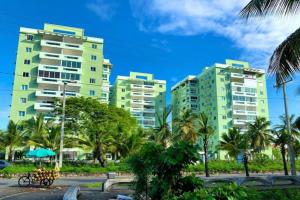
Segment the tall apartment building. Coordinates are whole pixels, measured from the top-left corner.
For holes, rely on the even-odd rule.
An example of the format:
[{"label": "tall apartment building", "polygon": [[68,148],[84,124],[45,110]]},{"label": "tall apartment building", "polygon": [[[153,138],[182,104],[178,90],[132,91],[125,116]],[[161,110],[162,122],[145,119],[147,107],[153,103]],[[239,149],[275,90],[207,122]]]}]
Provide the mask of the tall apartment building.
[{"label": "tall apartment building", "polygon": [[258,115],[269,119],[267,94],[265,73],[264,70],[260,69],[251,68],[249,63],[240,61],[230,60],[226,60],[225,64],[216,64],[211,67],[206,67],[200,75],[196,76],[190,76],[177,84],[172,89],[173,119],[180,117],[180,113],[190,108],[195,113],[205,112],[208,116],[210,125],[214,128],[215,133],[210,141],[211,153],[220,158],[225,158],[225,152],[217,152],[216,147],[221,139],[222,134],[227,133],[229,128],[236,127],[240,128],[243,133],[247,130],[247,124],[253,122]]},{"label": "tall apartment building", "polygon": [[20,27],[20,30],[14,80],[10,119],[16,121],[28,119],[40,112],[44,112],[47,118],[51,117],[50,113],[53,109],[54,98],[62,98],[63,85],[67,82],[66,89],[66,96],[88,96],[99,99],[99,101],[108,103],[109,85],[109,78],[111,67],[110,61],[103,58],[103,38],[88,37],[84,35],[84,29],[48,24],[44,24],[43,30]]},{"label": "tall apartment building", "polygon": [[134,72],[130,72],[130,76],[117,76],[114,87],[112,91],[112,103],[118,107],[123,108],[129,111],[136,118],[139,125],[145,128],[156,127],[159,125],[158,117],[162,117],[163,111],[166,105],[166,80],[155,80],[152,74],[140,73]]}]

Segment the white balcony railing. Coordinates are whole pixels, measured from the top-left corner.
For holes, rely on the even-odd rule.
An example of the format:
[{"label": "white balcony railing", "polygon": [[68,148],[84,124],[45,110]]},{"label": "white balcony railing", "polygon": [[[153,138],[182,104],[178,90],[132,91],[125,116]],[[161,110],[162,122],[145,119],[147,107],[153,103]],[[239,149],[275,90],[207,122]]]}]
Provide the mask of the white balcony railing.
[{"label": "white balcony railing", "polygon": [[81,50],[81,52],[83,48],[82,45],[78,44],[76,44],[61,42],[58,41],[44,40],[42,38],[41,42],[41,46],[44,46],[53,47],[66,49],[77,50]]},{"label": "white balcony railing", "polygon": [[65,81],[66,82],[68,86],[81,87],[80,81],[69,80],[57,79],[53,78],[37,77],[37,83],[42,84],[48,84],[63,85]]},{"label": "white balcony railing", "polygon": [[62,54],[58,54],[54,53],[42,52],[42,50],[39,54],[39,56],[42,60],[43,58],[47,59],[64,60],[73,61],[82,62],[82,60],[83,60],[81,56],[70,55]]},{"label": "white balcony railing", "polygon": [[50,111],[54,110],[54,105],[51,103],[46,103],[38,102],[34,104],[34,108],[35,110],[46,111]]},{"label": "white balcony railing", "polygon": [[43,64],[39,64],[38,66],[38,70],[50,71],[59,72],[71,73],[82,74],[82,69],[80,68],[72,68],[59,65],[51,65]]}]

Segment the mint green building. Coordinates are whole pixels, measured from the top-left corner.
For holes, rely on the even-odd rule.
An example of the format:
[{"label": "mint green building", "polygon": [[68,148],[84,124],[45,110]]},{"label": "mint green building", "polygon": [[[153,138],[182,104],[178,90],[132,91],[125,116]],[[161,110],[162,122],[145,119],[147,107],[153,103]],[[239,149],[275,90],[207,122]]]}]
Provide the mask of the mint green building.
[{"label": "mint green building", "polygon": [[26,120],[41,112],[45,113],[45,118],[51,118],[50,112],[54,109],[53,104],[53,98],[62,98],[63,85],[66,81],[66,96],[84,96],[96,98],[101,102],[108,103],[109,93],[109,78],[112,65],[108,60],[103,58],[103,39],[99,38],[86,36],[83,29],[50,24],[44,24],[44,30],[20,27],[20,30],[14,80],[13,91],[10,115],[10,119],[14,121]]},{"label": "mint green building", "polygon": [[184,110],[191,110],[195,113],[205,112],[208,115],[210,124],[216,132],[210,141],[210,156],[212,157],[225,159],[227,153],[225,152],[215,150],[221,139],[222,134],[227,133],[229,128],[236,127],[240,128],[243,133],[247,130],[247,124],[254,121],[257,116],[266,117],[269,121],[268,103],[267,98],[266,79],[264,70],[250,67],[249,63],[240,61],[230,60],[226,60],[225,64],[216,64],[211,67],[206,67],[200,75],[196,76],[189,76],[172,87],[172,118],[174,119],[180,116]]},{"label": "mint green building", "polygon": [[142,127],[147,128],[153,128],[159,125],[158,117],[162,117],[163,111],[166,105],[166,80],[155,80],[152,74],[134,72],[130,72],[130,76],[117,76],[115,83],[112,90],[111,104],[129,111],[137,120],[138,124]]}]

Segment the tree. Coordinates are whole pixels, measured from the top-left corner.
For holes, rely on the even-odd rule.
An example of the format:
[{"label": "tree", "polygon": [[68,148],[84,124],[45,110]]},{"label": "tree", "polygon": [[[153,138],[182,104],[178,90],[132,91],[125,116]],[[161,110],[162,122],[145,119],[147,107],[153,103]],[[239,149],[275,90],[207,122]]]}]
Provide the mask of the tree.
[{"label": "tree", "polygon": [[8,124],[7,130],[6,133],[3,134],[2,142],[4,147],[8,147],[8,161],[12,161],[14,148],[19,147],[25,144],[26,140],[25,139],[26,136],[19,125],[20,124],[13,122],[15,121],[10,120]]},{"label": "tree", "polygon": [[44,120],[44,115],[43,113],[39,113],[37,116],[33,117],[32,118],[28,120],[23,122],[24,131],[30,136],[35,137],[42,136],[43,134],[44,136],[47,131],[47,126]]},{"label": "tree", "polygon": [[174,120],[175,137],[184,140],[194,143],[198,142],[198,135],[197,131],[195,127],[195,120],[197,116],[190,110],[185,110],[179,118],[175,119]]},{"label": "tree", "polygon": [[223,134],[222,136],[222,140],[220,141],[219,148],[221,150],[227,151],[227,153],[231,158],[236,159],[241,152],[240,144],[241,142],[242,137],[239,128],[234,127],[230,129],[229,129],[227,134]]},{"label": "tree", "polygon": [[285,175],[288,175],[288,172],[286,160],[286,147],[284,147],[288,144],[289,140],[289,135],[288,135],[286,130],[284,129],[279,130],[274,129],[271,133],[272,133],[272,137],[271,140],[275,146],[275,147],[279,147],[280,149],[281,154],[284,168],[284,171]]},{"label": "tree", "polygon": [[206,114],[202,112],[202,113],[199,114],[196,119],[196,122],[198,126],[198,134],[201,138],[203,143],[204,156],[205,162],[205,171],[206,177],[209,177],[208,160],[208,151],[209,139],[214,133],[214,129],[209,125],[208,118]]},{"label": "tree", "polygon": [[[67,131],[71,132],[73,141],[75,145],[93,153],[94,159],[98,160],[101,166],[105,166],[106,160],[105,154],[115,149],[116,142],[120,136],[120,135],[127,134],[130,132],[135,130],[136,126],[136,120],[131,117],[130,113],[121,108],[117,108],[113,106],[109,106],[105,104],[102,104],[96,99],[80,97],[80,98],[71,97],[67,99],[66,104],[66,119],[68,119],[66,122],[66,127]],[[76,129],[72,128],[74,123]]]},{"label": "tree", "polygon": [[157,119],[159,123],[159,126],[153,130],[150,136],[150,139],[160,144],[166,148],[170,143],[172,141],[173,137],[172,131],[170,130],[170,126],[168,120],[168,118],[171,112],[171,106],[167,106],[169,107],[165,107],[161,117],[157,112],[156,115]]},{"label": "tree", "polygon": [[269,128],[270,124],[270,121],[267,121],[266,118],[262,117],[256,117],[255,121],[253,123],[249,123],[248,125],[248,129],[247,133],[248,137],[250,140],[250,146],[253,150],[255,152],[260,152],[266,148],[270,143],[270,132]]},{"label": "tree", "polygon": [[[293,33],[285,40],[278,46],[271,57],[269,65],[269,72],[276,75],[276,80],[279,85],[292,77],[293,77],[296,72],[300,70],[300,28],[299,28]],[[295,14],[299,12],[300,8],[300,1],[296,0],[252,0],[241,10],[241,16],[246,18],[260,16],[265,16],[271,14],[281,15],[285,16],[291,14]]]}]

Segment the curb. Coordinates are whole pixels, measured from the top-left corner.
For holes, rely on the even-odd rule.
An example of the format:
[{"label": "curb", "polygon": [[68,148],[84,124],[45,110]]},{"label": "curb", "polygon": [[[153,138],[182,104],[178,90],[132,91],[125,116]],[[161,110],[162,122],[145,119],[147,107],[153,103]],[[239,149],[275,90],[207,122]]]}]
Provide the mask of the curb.
[{"label": "curb", "polygon": [[75,185],[70,187],[69,188],[65,193],[63,197],[63,200],[77,200],[78,194],[79,196],[80,188],[79,186],[75,186]]}]

